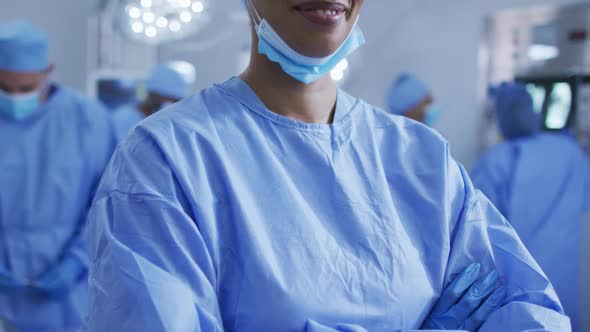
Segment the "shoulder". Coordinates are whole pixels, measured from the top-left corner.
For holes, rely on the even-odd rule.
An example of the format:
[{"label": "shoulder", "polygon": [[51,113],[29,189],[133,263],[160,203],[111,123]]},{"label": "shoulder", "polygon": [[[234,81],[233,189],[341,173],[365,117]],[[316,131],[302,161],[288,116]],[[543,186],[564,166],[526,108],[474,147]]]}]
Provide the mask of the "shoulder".
[{"label": "shoulder", "polygon": [[510,173],[515,155],[515,150],[518,145],[514,142],[502,142],[504,143],[497,144],[489,148],[480,158],[477,162],[473,170],[473,176],[478,179],[481,176],[504,176]]},{"label": "shoulder", "polygon": [[155,194],[165,196],[171,196],[175,193],[166,191],[175,186],[175,182],[186,170],[184,165],[196,165],[203,157],[203,141],[211,142],[218,141],[215,134],[215,126],[211,115],[213,106],[205,101],[204,97],[209,93],[207,89],[198,94],[166,108],[150,116],[134,127],[118,146],[105,173],[98,196],[104,196],[116,191],[128,194]]},{"label": "shoulder", "polygon": [[108,112],[104,106],[103,106],[97,101],[83,95],[79,92],[73,89],[66,86],[60,85],[55,85],[56,88],[55,97],[58,102],[67,103],[73,106],[76,106],[78,110],[82,112],[89,113],[95,111],[99,111],[102,113]]},{"label": "shoulder", "polygon": [[437,131],[419,122],[403,116],[389,113],[382,109],[371,105],[363,101],[359,101],[364,105],[368,112],[367,113],[369,123],[378,129],[401,136],[409,136],[406,138],[411,138],[414,140],[419,140],[423,144],[446,144],[447,142]]},{"label": "shoulder", "polygon": [[96,102],[67,87],[56,85],[54,92],[46,102],[45,114],[42,120],[47,122],[49,127],[56,132],[64,131],[61,136],[65,144],[78,147],[78,151],[83,154],[84,160],[98,172],[102,171],[112,152],[115,144],[113,124],[109,113],[103,106]]},{"label": "shoulder", "polygon": [[575,137],[571,134],[563,132],[557,133],[544,133],[538,134],[536,140],[543,143],[541,144],[551,145],[555,147],[555,150],[557,150],[574,154],[583,154],[583,151]]},{"label": "shoulder", "polygon": [[449,154],[449,143],[437,131],[421,123],[403,116],[391,114],[377,107],[371,105],[359,99],[359,106],[362,110],[361,119],[359,126],[364,130],[375,136],[376,142],[380,144],[384,154],[396,154],[399,159],[403,159],[403,162],[413,162],[415,167],[421,168],[430,167],[434,167],[442,162],[448,162]]},{"label": "shoulder", "polygon": [[188,158],[196,158],[208,151],[217,151],[223,148],[224,136],[228,133],[244,129],[244,108],[240,103],[225,95],[215,87],[211,87],[166,108],[148,117],[132,129],[131,134],[137,133],[139,136],[149,138],[166,155],[172,160],[184,161]]},{"label": "shoulder", "polygon": [[129,194],[159,192],[161,188],[156,189],[152,188],[155,182],[170,180],[164,175],[170,172],[170,168],[159,146],[149,134],[144,131],[132,130],[130,134],[118,145],[110,160],[102,179],[95,200],[107,196],[114,192],[119,192]]},{"label": "shoulder", "polygon": [[543,135],[546,140],[553,142],[554,146],[552,150],[557,153],[561,153],[562,158],[567,160],[578,168],[586,172],[590,169],[590,164],[587,155],[574,136],[570,134],[566,133],[557,133],[555,134],[545,134]]},{"label": "shoulder", "polygon": [[111,118],[108,110],[97,101],[93,100],[70,88],[61,85],[57,85],[55,95],[47,103],[51,103],[51,107],[56,108],[61,111],[67,113],[67,116],[77,119],[84,128],[91,127],[104,127],[110,125]]},{"label": "shoulder", "polygon": [[219,118],[221,111],[227,108],[224,104],[224,99],[217,90],[213,87],[201,91],[201,92],[168,107],[160,111],[141,122],[137,129],[146,133],[156,139],[167,137],[171,135],[181,135],[191,133],[204,136],[210,136],[212,130],[214,130],[214,124],[215,118]]}]

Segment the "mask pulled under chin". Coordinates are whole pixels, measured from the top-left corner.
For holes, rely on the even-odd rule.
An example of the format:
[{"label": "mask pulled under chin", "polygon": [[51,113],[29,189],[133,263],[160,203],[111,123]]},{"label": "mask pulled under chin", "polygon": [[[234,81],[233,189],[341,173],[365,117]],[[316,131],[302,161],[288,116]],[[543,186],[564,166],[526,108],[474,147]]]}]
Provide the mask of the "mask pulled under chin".
[{"label": "mask pulled under chin", "polygon": [[331,70],[335,68],[337,64],[348,56],[365,43],[365,38],[358,24],[358,18],[349,34],[341,46],[330,56],[319,58],[308,57],[299,53],[290,47],[270,25],[265,19],[261,19],[250,0],[247,0],[252,17],[256,25],[256,31],[259,38],[258,52],[264,55],[270,60],[279,64],[286,73],[297,80],[305,84],[309,84],[330,73]]}]

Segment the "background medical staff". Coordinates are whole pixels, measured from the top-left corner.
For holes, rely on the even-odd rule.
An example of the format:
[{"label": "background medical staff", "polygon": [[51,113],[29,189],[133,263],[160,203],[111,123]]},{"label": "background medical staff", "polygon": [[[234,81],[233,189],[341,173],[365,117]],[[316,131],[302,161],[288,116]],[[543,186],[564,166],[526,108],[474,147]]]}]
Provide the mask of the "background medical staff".
[{"label": "background medical staff", "polygon": [[146,82],[147,96],[139,105],[125,105],[114,111],[113,119],[116,130],[116,134],[118,141],[122,140],[133,127],[142,120],[165,107],[181,100],[189,95],[196,78],[196,70],[190,63],[178,61],[158,65],[150,74]]},{"label": "background medical staff", "polygon": [[585,221],[584,216],[590,212],[590,168],[586,157],[574,138],[567,131],[549,132],[541,131],[540,115],[534,112],[532,99],[524,85],[517,83],[500,85],[492,90],[499,127],[506,141],[494,147],[483,156],[473,171],[473,179],[475,186],[484,192],[514,227],[522,240],[552,282],[564,306],[566,313],[572,318],[575,330],[579,330],[580,313],[581,275],[580,263],[582,235]]},{"label": "background medical staff", "polygon": [[85,237],[86,215],[100,177],[114,147],[114,135],[110,120],[104,109],[69,88],[50,81],[53,66],[50,62],[47,37],[39,28],[25,21],[0,23],[0,325],[4,325],[11,331],[75,331],[79,329],[87,307],[87,284],[86,280],[88,261]]},{"label": "background medical staff", "polygon": [[427,87],[424,82],[419,79],[414,75],[408,73],[404,73],[397,78],[392,84],[388,92],[386,99],[387,110],[392,113],[398,115],[402,115],[425,124],[432,127],[439,119],[441,112],[440,108],[434,103],[434,98],[430,91]]}]

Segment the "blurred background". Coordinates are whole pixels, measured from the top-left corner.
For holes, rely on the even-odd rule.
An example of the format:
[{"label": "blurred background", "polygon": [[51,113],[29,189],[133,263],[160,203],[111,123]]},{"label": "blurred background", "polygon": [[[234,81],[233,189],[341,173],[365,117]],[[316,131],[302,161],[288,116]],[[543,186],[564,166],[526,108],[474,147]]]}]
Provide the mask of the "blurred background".
[{"label": "blurred background", "polygon": [[[556,0],[542,0],[457,1],[441,4],[436,1],[368,1],[361,17],[361,24],[368,43],[352,56],[342,85],[345,90],[383,108],[386,92],[394,78],[402,72],[411,72],[423,79],[432,90],[444,113],[436,127],[451,143],[454,154],[469,170],[482,150],[481,126],[484,117],[487,85],[514,77],[546,72],[554,76],[570,76],[588,71],[590,64],[590,46],[586,33],[590,25],[588,5],[578,1]],[[122,28],[125,24],[120,16],[130,15],[123,3],[134,4],[142,11],[141,1],[89,0],[85,1],[57,0],[52,1],[24,0],[16,1],[3,0],[0,21],[24,16],[42,27],[50,34],[51,49],[56,65],[55,80],[94,94],[104,79],[139,79],[157,64],[170,60],[185,60],[195,65],[198,72],[196,88],[200,89],[239,73],[248,62],[249,37],[248,17],[237,0],[202,0],[203,12],[196,13],[190,1],[188,10],[197,26],[180,40],[159,40],[160,36],[148,38],[144,27],[138,33]],[[581,93],[577,98],[583,101],[589,98]]]},{"label": "blurred background", "polygon": [[[534,100],[536,111],[542,114],[545,130],[571,129],[584,149],[590,151],[590,3],[577,0],[457,0],[449,1],[427,0],[368,0],[361,16],[360,23],[368,43],[338,67],[331,75],[347,92],[385,108],[387,91],[391,83],[400,73],[411,72],[425,81],[443,112],[435,127],[450,143],[453,155],[469,170],[488,147],[498,142],[499,134],[488,100],[488,87],[503,81],[517,79],[525,83]],[[246,67],[249,58],[250,36],[248,16],[238,0],[174,0],[165,16],[153,11],[152,0],[111,1],[107,0],[1,0],[0,21],[25,17],[43,28],[49,33],[52,56],[56,65],[55,80],[83,91],[113,108],[121,103],[143,99],[146,74],[158,63],[181,60],[194,64],[196,70],[195,91],[238,74]],[[585,280],[590,280],[589,263],[590,246],[585,242],[584,256]],[[586,330],[590,331],[590,311],[587,316]],[[590,299],[586,298],[584,308],[589,308]],[[587,281],[585,294],[590,294],[590,288]]]}]

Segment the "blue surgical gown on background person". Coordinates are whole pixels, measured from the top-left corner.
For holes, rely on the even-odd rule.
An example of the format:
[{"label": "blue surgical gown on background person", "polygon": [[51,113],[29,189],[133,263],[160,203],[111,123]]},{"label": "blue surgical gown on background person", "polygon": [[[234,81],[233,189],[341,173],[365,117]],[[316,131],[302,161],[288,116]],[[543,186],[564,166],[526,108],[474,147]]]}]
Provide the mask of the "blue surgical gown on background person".
[{"label": "blue surgical gown on background person", "polygon": [[[21,121],[14,121],[0,116],[0,265],[16,279],[22,281],[32,281],[53,267],[63,255],[74,255],[84,262],[88,262],[87,244],[84,232],[87,213],[102,172],[114,148],[113,131],[106,111],[66,88],[53,86],[52,92],[48,99],[31,117]],[[87,282],[82,280],[63,300],[53,300],[37,293],[27,292],[4,296],[0,294],[0,318],[22,331],[50,330],[54,331],[80,327],[87,309]]]},{"label": "blue surgical gown on background person", "polygon": [[585,155],[572,136],[562,133],[544,133],[524,138],[511,140],[492,148],[478,163],[472,174],[475,186],[485,193],[511,223],[526,246],[547,275],[554,286],[567,314],[572,318],[575,326],[580,323],[579,305],[581,289],[581,243],[583,231],[584,214],[590,211],[590,169]]},{"label": "blue surgical gown on background person", "polygon": [[473,188],[463,168],[449,155],[448,145],[440,136],[421,124],[388,114],[340,91],[337,102],[337,120],[331,125],[307,124],[270,112],[242,80],[234,78],[160,112],[139,124],[118,148],[105,173],[89,216],[89,241],[92,264],[90,275],[90,309],[84,331],[393,331],[419,328],[449,281],[472,262],[480,262],[486,272],[498,268],[509,295],[505,305],[489,317],[481,331],[509,331],[527,329],[569,331],[569,322],[549,281],[521,243],[513,229],[482,194]]},{"label": "blue surgical gown on background person", "polygon": [[113,124],[115,129],[115,133],[117,141],[123,140],[127,135],[132,128],[145,118],[142,112],[134,105],[126,105],[121,107],[120,107],[113,112]]}]

